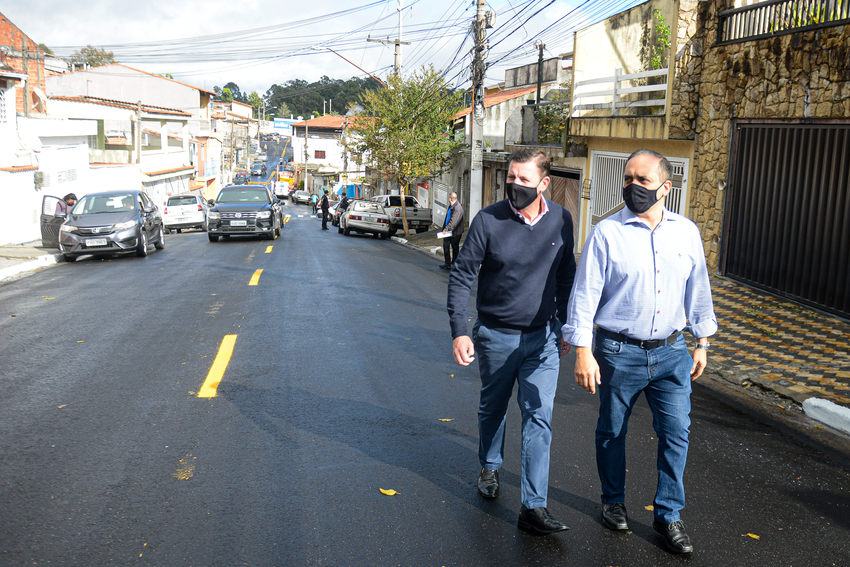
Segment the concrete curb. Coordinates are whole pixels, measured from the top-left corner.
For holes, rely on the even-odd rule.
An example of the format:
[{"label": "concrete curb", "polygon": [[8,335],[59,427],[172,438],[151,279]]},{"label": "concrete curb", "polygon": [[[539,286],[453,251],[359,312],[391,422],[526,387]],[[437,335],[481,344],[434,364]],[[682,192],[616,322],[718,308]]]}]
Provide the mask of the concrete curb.
[{"label": "concrete curb", "polygon": [[828,400],[812,397],[803,402],[803,410],[807,416],[845,433],[850,434],[850,408],[843,407]]},{"label": "concrete curb", "polygon": [[33,271],[37,269],[57,263],[64,262],[64,258],[62,254],[47,254],[38,256],[33,259],[0,269],[0,281],[8,279],[27,271]]}]

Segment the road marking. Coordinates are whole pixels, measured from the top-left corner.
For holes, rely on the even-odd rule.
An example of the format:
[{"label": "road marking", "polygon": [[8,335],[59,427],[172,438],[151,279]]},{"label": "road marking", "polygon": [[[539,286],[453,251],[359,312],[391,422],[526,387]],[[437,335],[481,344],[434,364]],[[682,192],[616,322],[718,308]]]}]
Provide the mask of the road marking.
[{"label": "road marking", "polygon": [[196,396],[200,398],[209,398],[217,396],[217,390],[232,355],[237,335],[226,335],[223,339],[216,357],[204,383]]},{"label": "road marking", "polygon": [[266,254],[271,253],[273,246],[270,245],[269,247],[268,245],[265,251]]},{"label": "road marking", "polygon": [[287,214],[284,219],[284,224],[288,223],[289,222],[291,217],[289,216],[291,215]]},{"label": "road marking", "polygon": [[263,271],[263,269],[259,269],[255,271],[248,284],[250,286],[257,286],[259,281],[259,279]]}]

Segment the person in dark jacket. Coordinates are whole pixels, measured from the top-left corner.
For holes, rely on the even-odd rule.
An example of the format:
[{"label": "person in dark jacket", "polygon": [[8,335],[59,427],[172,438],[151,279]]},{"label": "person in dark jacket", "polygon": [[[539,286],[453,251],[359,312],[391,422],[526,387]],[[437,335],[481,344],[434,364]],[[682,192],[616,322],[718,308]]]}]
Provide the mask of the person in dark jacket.
[{"label": "person in dark jacket", "polygon": [[[480,210],[472,220],[467,237],[449,276],[447,305],[453,341],[453,356],[458,365],[467,366],[477,358],[481,381],[480,400],[478,412],[480,473],[477,485],[482,498],[493,499],[500,495],[499,470],[503,461],[507,409],[515,384],[522,418],[522,449],[520,483],[522,507],[517,522],[518,528],[538,534],[552,534],[569,528],[553,518],[547,509],[552,415],[560,365],[559,340],[576,268],[573,246],[573,222],[568,210],[542,197],[549,184],[550,159],[540,150],[524,148],[511,155],[506,180],[507,199]],[[467,328],[470,291],[477,276],[476,318],[471,338]]]},{"label": "person in dark jacket", "polygon": [[459,247],[464,228],[464,211],[458,200],[457,192],[452,192],[449,196],[449,207],[443,229],[443,233],[451,232],[451,236],[445,236],[443,239],[444,264],[440,265],[440,268],[451,270],[454,261],[457,257],[459,252]]},{"label": "person in dark jacket", "polygon": [[322,213],[322,230],[328,230],[327,223],[328,218],[329,214],[329,208],[328,191],[326,188],[321,199],[320,206]]}]

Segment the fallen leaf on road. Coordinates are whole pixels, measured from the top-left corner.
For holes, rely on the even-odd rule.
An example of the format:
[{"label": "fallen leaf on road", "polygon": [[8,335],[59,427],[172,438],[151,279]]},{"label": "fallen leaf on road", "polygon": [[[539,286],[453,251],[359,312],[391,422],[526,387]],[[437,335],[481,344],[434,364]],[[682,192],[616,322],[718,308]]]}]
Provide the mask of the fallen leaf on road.
[{"label": "fallen leaf on road", "polygon": [[55,298],[56,297],[51,297],[43,296],[44,299],[49,300],[54,300]]},{"label": "fallen leaf on road", "polygon": [[80,341],[77,341],[77,343],[83,343],[86,341],[82,340],[78,340]]},{"label": "fallen leaf on road", "polygon": [[193,391],[189,391],[188,394],[192,396],[196,395],[197,392]]},{"label": "fallen leaf on road", "polygon": [[57,409],[61,409],[67,407],[68,405],[69,404],[65,404],[57,406]]},{"label": "fallen leaf on road", "polygon": [[645,505],[645,510],[649,511],[653,511],[654,510],[654,506],[652,505],[647,505],[646,507]]},{"label": "fallen leaf on road", "polygon": [[454,377],[454,374],[450,374],[450,377]]},{"label": "fallen leaf on road", "polygon": [[819,429],[823,429],[825,427],[821,426],[815,426],[815,428]]},{"label": "fallen leaf on road", "polygon": [[15,314],[11,314],[11,317],[16,317],[16,315]]},{"label": "fallen leaf on road", "polygon": [[398,492],[393,489],[387,489],[379,488],[380,492],[384,494],[389,496],[393,496],[399,494]]},{"label": "fallen leaf on road", "polygon": [[760,536],[750,533],[744,534],[749,537],[757,540],[760,539]]},{"label": "fallen leaf on road", "polygon": [[450,422],[454,420],[450,418],[449,418],[440,418],[439,421],[444,422]]}]

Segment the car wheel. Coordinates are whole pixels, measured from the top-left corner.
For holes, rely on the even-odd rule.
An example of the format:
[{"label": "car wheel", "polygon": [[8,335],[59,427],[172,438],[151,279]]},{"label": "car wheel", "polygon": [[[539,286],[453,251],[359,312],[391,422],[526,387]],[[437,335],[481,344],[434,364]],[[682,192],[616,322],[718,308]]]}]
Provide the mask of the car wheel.
[{"label": "car wheel", "polygon": [[163,250],[165,246],[164,235],[165,234],[161,226],[159,233],[159,237],[156,243],[155,244],[155,248],[159,250]]},{"label": "car wheel", "polygon": [[136,255],[139,257],[144,257],[148,255],[147,240],[147,236],[143,227],[141,230],[141,234],[139,239],[139,243],[136,250]]},{"label": "car wheel", "polygon": [[281,232],[281,228],[279,227],[275,229],[275,237],[279,237]]},{"label": "car wheel", "polygon": [[178,228],[179,229],[176,229],[177,234],[181,234],[182,233],[182,229]]},{"label": "car wheel", "polygon": [[350,234],[350,228],[347,226],[345,226],[342,231],[345,236],[349,236]]},{"label": "car wheel", "polygon": [[387,234],[389,238],[395,235],[397,231],[397,229],[391,228],[391,230],[390,228]]},{"label": "car wheel", "polygon": [[210,242],[217,242],[219,238],[219,236],[218,235],[210,234],[208,232],[208,238]]},{"label": "car wheel", "polygon": [[341,226],[342,225],[337,225],[338,227],[338,232],[339,234],[343,234],[343,230]]},{"label": "car wheel", "polygon": [[63,256],[66,262],[74,262],[77,260],[77,256],[65,255]]}]

